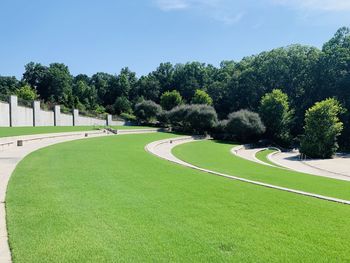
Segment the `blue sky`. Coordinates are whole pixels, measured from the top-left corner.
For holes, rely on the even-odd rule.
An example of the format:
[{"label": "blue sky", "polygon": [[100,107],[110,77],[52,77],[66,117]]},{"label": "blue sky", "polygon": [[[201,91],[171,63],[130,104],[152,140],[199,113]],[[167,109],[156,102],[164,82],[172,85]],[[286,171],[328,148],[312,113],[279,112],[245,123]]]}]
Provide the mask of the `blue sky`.
[{"label": "blue sky", "polygon": [[68,65],[72,74],[85,73],[89,75],[99,72],[118,73],[123,66],[128,66],[139,75],[148,73],[157,67],[160,62],[184,63],[188,61],[198,61],[218,65],[221,60],[239,60],[243,57],[281,46],[297,43],[321,47],[335,32],[340,26],[350,26],[350,0],[139,0],[62,0],[58,1],[36,0],[1,0],[0,5],[0,75],[14,75],[21,78],[25,64],[31,61],[47,64],[54,62],[61,62]]}]

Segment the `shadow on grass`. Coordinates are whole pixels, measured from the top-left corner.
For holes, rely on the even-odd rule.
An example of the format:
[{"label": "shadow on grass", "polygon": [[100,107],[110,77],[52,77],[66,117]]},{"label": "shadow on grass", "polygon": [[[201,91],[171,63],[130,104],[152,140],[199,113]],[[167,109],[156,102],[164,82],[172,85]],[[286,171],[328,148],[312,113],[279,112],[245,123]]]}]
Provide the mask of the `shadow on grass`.
[{"label": "shadow on grass", "polygon": [[220,139],[213,139],[210,141],[212,141],[219,144],[228,145],[233,145],[231,146],[238,145],[242,144],[236,141],[218,140]]}]

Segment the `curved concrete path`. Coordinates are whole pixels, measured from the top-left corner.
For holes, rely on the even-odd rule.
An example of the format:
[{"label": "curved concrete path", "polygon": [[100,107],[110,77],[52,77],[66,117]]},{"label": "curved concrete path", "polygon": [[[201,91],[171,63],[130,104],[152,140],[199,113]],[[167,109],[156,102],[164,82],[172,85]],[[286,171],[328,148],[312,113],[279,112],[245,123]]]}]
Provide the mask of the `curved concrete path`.
[{"label": "curved concrete path", "polygon": [[250,161],[257,162],[257,163],[269,166],[281,168],[281,167],[276,166],[262,161],[256,158],[256,154],[261,151],[268,149],[269,148],[254,148],[250,149],[243,145],[239,145],[239,146],[234,147],[231,149],[231,153],[237,156],[245,159]]},{"label": "curved concrete path", "polygon": [[264,162],[256,158],[256,154],[261,151],[262,151],[268,148],[251,148],[241,145],[235,147],[231,149],[231,153],[236,155],[247,160],[256,162],[261,164],[278,168],[293,170],[298,172],[305,173],[312,175],[327,177],[335,179],[350,181],[350,156],[346,156],[343,158],[338,158],[326,160],[310,160],[300,161],[298,157],[300,153],[296,151],[288,152],[283,152],[279,151],[269,154],[267,157],[270,161],[277,165],[272,165]]},{"label": "curved concrete path", "polygon": [[269,155],[268,157],[270,161],[286,168],[300,172],[318,176],[327,177],[341,180],[350,181],[350,158],[338,158],[323,160],[313,160],[299,161],[299,151],[294,151],[292,152],[279,152]]},{"label": "curved concrete path", "polygon": [[[11,255],[8,243],[8,239],[6,223],[5,198],[7,186],[11,175],[18,163],[26,156],[32,152],[45,147],[58,143],[81,139],[101,136],[114,135],[105,130],[99,131],[84,131],[78,132],[56,133],[33,135],[0,138],[0,263],[6,263],[11,262]],[[119,130],[118,134],[131,134],[150,133],[157,132],[159,129],[139,129],[135,130],[129,129],[131,130]],[[23,140],[23,146],[17,147],[17,140]]]},{"label": "curved concrete path", "polygon": [[196,166],[179,159],[173,155],[171,151],[175,146],[201,139],[200,138],[185,136],[184,137],[180,137],[162,140],[156,141],[149,144],[145,146],[145,150],[161,158],[184,166],[204,172],[218,176],[253,184],[265,187],[288,192],[292,193],[306,196],[339,203],[343,204],[350,205],[350,200],[346,200],[325,196],[293,189],[278,186],[260,182],[243,178],[222,173],[202,168]]}]

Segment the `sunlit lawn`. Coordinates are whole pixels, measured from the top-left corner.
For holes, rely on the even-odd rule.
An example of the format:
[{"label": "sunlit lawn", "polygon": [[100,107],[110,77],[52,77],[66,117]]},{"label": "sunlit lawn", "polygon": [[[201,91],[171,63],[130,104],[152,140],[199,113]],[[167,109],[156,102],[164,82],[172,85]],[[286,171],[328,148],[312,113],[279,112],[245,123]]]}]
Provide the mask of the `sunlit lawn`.
[{"label": "sunlit lawn", "polygon": [[[41,127],[0,127],[0,137],[8,137],[12,136],[29,135],[37,134],[54,133],[66,132],[85,131],[96,130],[100,128],[102,128],[98,126],[45,126]],[[148,128],[150,127],[140,126],[112,126],[113,129],[137,129]]]},{"label": "sunlit lawn", "polygon": [[229,143],[211,140],[201,141],[179,145],[172,150],[174,154],[181,159],[197,166],[232,175],[285,187],[301,190],[324,195],[350,200],[350,182],[306,174],[284,169],[268,166],[244,159],[234,155],[229,150],[236,145]]},{"label": "sunlit lawn", "polygon": [[[149,142],[175,136],[171,134],[158,133],[153,134],[110,136],[63,143],[39,150],[29,155],[18,165],[9,183],[6,201],[9,239],[14,262],[223,262],[344,262],[350,258],[349,228],[350,207],[338,204],[266,188],[211,175],[180,166],[158,158],[146,152],[143,147]],[[215,142],[205,142],[182,145],[179,152],[196,152],[200,159],[207,155],[217,159],[226,158],[225,153],[229,147]],[[233,161],[233,167],[238,164],[248,173],[250,164],[228,155]],[[216,164],[208,158],[210,167]],[[251,172],[261,167],[251,166]]]}]

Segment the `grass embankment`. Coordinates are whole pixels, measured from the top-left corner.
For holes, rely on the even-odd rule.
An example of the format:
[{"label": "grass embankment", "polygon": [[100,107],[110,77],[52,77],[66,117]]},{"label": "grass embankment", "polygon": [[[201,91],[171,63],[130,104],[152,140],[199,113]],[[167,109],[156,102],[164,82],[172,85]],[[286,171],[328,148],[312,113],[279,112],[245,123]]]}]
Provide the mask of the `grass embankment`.
[{"label": "grass embankment", "polygon": [[111,128],[118,130],[136,129],[159,129],[159,127],[142,126],[141,126],[108,126]]},{"label": "grass embankment", "polygon": [[[32,153],[19,164],[11,178],[6,199],[9,239],[14,262],[165,262],[344,262],[350,258],[349,228],[350,207],[218,177],[174,164],[145,152],[144,147],[149,142],[175,136],[171,134],[141,134],[94,138],[55,145]],[[201,155],[210,153],[197,152]]]},{"label": "grass embankment", "polygon": [[230,143],[207,140],[180,145],[174,148],[173,152],[178,158],[200,167],[240,177],[290,188],[343,199],[350,200],[350,182],[323,177],[300,173],[294,171],[267,166],[238,157],[232,154],[229,150],[236,145]]},{"label": "grass embankment", "polygon": [[261,151],[260,151],[257,153],[256,153],[255,157],[261,161],[266,163],[269,164],[276,166],[278,166],[278,165],[270,161],[267,157],[268,155],[277,151],[278,150],[270,149],[266,149]]},{"label": "grass embankment", "polygon": [[[85,131],[96,130],[100,128],[99,126],[45,126],[41,127],[0,127],[0,138],[3,137],[7,137],[25,135],[43,134],[48,133],[72,132],[79,131]],[[117,129],[137,129],[148,128],[150,127],[140,126],[113,126],[110,128]]]}]

